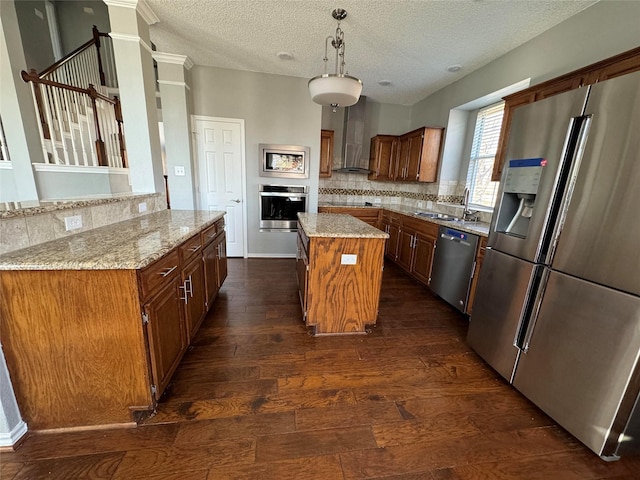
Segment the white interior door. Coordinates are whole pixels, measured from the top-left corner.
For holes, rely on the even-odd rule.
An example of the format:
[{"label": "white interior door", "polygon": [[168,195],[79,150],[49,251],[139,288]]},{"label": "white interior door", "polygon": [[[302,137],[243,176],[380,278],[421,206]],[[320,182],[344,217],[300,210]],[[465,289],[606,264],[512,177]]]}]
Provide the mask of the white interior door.
[{"label": "white interior door", "polygon": [[227,255],[234,257],[245,257],[245,218],[244,171],[244,121],[239,119],[223,119],[194,117],[198,157],[199,194],[200,208],[204,210],[226,211]]}]

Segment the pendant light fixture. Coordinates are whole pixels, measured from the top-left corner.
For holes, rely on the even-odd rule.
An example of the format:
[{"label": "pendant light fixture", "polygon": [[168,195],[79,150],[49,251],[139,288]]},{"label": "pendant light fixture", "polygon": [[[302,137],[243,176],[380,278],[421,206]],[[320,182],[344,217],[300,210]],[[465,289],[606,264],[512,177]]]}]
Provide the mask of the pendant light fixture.
[{"label": "pendant light fixture", "polygon": [[[324,73],[309,80],[308,85],[311,98],[314,102],[326,106],[331,106],[334,113],[338,107],[347,107],[357,103],[362,90],[362,82],[357,78],[344,73],[345,62],[344,58],[345,50],[344,33],[340,27],[340,21],[347,17],[347,11],[343,9],[335,9],[332,13],[333,18],[339,22],[336,31],[335,36],[328,36],[325,41],[325,54],[323,59],[324,65]],[[335,50],[335,73],[327,73],[328,53],[329,40]]]}]

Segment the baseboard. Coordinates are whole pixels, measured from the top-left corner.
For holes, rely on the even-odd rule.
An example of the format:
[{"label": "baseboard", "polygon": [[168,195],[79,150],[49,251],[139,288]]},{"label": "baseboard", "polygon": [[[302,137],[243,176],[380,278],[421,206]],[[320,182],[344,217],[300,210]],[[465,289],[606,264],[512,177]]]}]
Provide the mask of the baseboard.
[{"label": "baseboard", "polygon": [[248,258],[296,258],[296,254],[286,253],[279,254],[275,253],[248,253]]},{"label": "baseboard", "polygon": [[27,424],[22,420],[8,433],[0,433],[0,448],[7,447],[11,447],[15,445],[22,437],[28,431]]}]

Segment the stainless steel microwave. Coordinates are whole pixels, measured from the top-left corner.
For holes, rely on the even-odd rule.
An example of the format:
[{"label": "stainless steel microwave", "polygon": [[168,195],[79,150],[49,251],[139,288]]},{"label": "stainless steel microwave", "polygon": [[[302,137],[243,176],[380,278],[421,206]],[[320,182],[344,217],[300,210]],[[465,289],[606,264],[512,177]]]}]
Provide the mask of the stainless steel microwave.
[{"label": "stainless steel microwave", "polygon": [[287,145],[264,144],[259,144],[260,164],[260,170],[259,175],[266,177],[299,178],[309,178],[310,152],[310,147]]}]

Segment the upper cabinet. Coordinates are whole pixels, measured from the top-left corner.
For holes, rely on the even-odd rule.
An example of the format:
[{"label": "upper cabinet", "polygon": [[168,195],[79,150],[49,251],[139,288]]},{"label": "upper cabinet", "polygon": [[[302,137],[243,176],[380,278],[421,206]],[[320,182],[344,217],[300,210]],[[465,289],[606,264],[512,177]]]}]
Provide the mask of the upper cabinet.
[{"label": "upper cabinet", "polygon": [[501,176],[505,158],[506,147],[508,143],[510,126],[513,110],[518,107],[574,89],[640,70],[640,47],[636,48],[553,79],[533,86],[527,89],[505,97],[505,110],[501,128],[500,141],[497,149],[492,176],[492,180],[499,181]]},{"label": "upper cabinet", "polygon": [[423,127],[400,136],[380,135],[372,138],[371,143],[369,169],[373,172],[368,175],[369,180],[388,181],[406,181],[433,182],[437,181],[438,166],[441,150],[444,129],[439,127]]},{"label": "upper cabinet", "polygon": [[334,130],[321,130],[320,162],[320,166],[319,177],[323,178],[331,177],[333,164],[334,136]]},{"label": "upper cabinet", "polygon": [[370,154],[369,169],[371,172],[367,178],[371,180],[391,180],[395,179],[396,161],[396,152],[398,144],[398,137],[391,135],[377,135],[371,139]]}]

